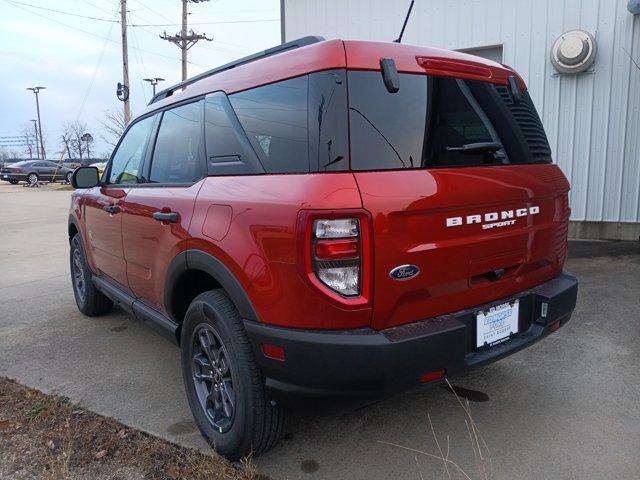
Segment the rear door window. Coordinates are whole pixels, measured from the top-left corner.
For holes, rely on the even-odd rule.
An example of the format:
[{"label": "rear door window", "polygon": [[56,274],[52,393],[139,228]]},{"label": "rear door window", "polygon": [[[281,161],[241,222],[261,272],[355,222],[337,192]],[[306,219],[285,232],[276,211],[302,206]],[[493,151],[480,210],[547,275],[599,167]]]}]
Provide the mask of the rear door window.
[{"label": "rear door window", "polygon": [[207,96],[205,103],[205,136],[208,173],[212,175],[235,175],[264,173],[264,170],[228,99],[224,92],[216,92]]},{"label": "rear door window", "polygon": [[304,76],[248,90],[230,95],[229,99],[242,126],[267,173],[300,173],[309,172],[308,147],[307,110],[308,77]]},{"label": "rear door window", "polygon": [[203,100],[170,109],[163,112],[153,152],[149,176],[149,181],[153,183],[179,184],[184,183],[192,183],[203,177],[202,154],[203,137],[202,132],[202,116]]}]

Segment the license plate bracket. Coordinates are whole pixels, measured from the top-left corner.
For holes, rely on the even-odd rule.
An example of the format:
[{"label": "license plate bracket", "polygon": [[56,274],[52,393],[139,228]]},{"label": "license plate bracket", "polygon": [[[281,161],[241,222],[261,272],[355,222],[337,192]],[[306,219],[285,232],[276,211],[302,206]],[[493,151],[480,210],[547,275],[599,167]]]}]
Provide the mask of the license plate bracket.
[{"label": "license plate bracket", "polygon": [[507,340],[514,334],[518,333],[519,323],[519,300],[514,301],[495,306],[483,311],[477,312],[476,317],[476,347],[492,346]]}]

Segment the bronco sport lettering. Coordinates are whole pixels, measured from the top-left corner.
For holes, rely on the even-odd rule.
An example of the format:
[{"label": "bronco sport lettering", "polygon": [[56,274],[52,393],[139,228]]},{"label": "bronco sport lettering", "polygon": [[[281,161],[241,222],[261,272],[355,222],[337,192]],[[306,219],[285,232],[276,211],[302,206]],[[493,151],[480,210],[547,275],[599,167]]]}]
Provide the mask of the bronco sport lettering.
[{"label": "bronco sport lettering", "polygon": [[116,304],[179,346],[186,395],[196,424],[212,448],[233,460],[271,448],[283,435],[289,400],[300,396],[335,395],[383,396],[419,387],[511,354],[545,337],[569,320],[576,302],[577,280],[563,271],[567,248],[569,182],[552,160],[547,138],[524,81],[510,67],[466,54],[393,43],[329,40],[309,36],[211,70],[160,92],[128,126],[100,178],[95,167],[76,168],[68,228],[73,291],[79,310],[88,316],[107,314]]}]

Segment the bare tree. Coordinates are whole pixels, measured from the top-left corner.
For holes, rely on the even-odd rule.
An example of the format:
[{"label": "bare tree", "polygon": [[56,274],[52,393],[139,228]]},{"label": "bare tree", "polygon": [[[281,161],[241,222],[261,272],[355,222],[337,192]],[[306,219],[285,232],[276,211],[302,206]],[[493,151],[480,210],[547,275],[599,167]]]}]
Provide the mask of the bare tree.
[{"label": "bare tree", "polygon": [[68,158],[71,159],[71,151],[72,135],[70,129],[68,129],[66,124],[63,124],[62,132],[61,136],[62,152],[63,155],[65,150],[66,150]]},{"label": "bare tree", "polygon": [[35,158],[38,151],[37,142],[35,131],[32,124],[22,124],[20,127],[20,134],[24,137],[25,141],[25,152],[29,158]]},{"label": "bare tree", "polygon": [[62,136],[63,142],[74,155],[76,154],[81,161],[85,153],[86,147],[81,137],[87,132],[87,124],[77,120],[73,122],[67,122],[62,125]]},{"label": "bare tree", "polygon": [[117,143],[124,132],[126,125],[124,111],[120,108],[113,110],[106,110],[104,118],[100,122],[104,130],[104,135],[100,136],[105,142],[113,148]]}]

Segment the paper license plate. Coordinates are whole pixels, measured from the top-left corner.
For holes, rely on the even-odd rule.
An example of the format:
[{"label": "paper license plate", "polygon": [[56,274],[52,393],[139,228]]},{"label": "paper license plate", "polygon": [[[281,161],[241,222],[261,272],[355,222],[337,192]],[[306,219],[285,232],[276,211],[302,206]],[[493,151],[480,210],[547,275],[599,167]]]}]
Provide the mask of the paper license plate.
[{"label": "paper license plate", "polygon": [[519,306],[519,301],[517,301],[496,306],[477,314],[476,343],[477,348],[487,345],[493,345],[509,338],[510,335],[518,332]]}]

